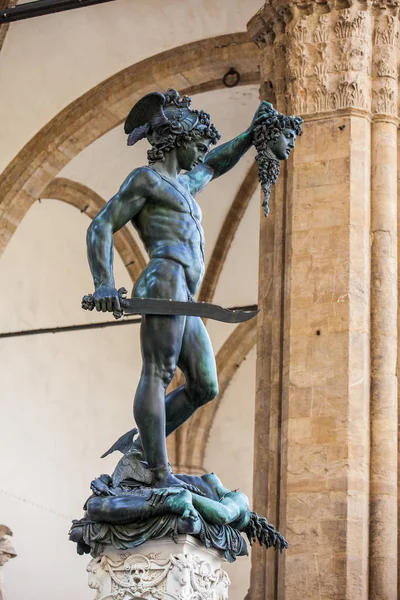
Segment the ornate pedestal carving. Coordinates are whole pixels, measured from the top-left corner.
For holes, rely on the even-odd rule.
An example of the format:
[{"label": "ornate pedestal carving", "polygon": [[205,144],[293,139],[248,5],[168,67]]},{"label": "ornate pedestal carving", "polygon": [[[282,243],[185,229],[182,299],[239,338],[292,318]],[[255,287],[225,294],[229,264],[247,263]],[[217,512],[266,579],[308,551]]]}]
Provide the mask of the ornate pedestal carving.
[{"label": "ornate pedestal carving", "polygon": [[102,555],[92,559],[87,568],[89,587],[96,590],[95,600],[130,600],[136,598],[142,598],[148,600],[227,600],[228,596],[229,577],[221,567],[223,557],[222,553],[214,550],[206,550],[193,536],[181,535],[178,544],[166,538],[160,540],[147,542],[135,550],[119,551],[111,546],[107,547]]}]

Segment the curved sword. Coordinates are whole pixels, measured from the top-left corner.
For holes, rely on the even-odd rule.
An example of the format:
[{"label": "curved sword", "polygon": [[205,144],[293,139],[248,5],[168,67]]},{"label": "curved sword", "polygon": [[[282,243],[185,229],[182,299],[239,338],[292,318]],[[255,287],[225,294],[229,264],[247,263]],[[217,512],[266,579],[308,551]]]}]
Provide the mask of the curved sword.
[{"label": "curved sword", "polygon": [[[239,323],[244,322],[256,316],[259,311],[257,310],[246,311],[242,310],[231,310],[211,303],[190,301],[186,302],[166,299],[148,298],[126,298],[127,290],[121,287],[118,291],[120,299],[121,311],[112,311],[116,319],[121,318],[123,314],[130,315],[137,314],[144,315],[148,314],[159,315],[194,316],[216,320],[228,323]],[[93,295],[90,294],[83,297],[82,302],[82,308],[86,310],[93,310],[95,306]]]}]

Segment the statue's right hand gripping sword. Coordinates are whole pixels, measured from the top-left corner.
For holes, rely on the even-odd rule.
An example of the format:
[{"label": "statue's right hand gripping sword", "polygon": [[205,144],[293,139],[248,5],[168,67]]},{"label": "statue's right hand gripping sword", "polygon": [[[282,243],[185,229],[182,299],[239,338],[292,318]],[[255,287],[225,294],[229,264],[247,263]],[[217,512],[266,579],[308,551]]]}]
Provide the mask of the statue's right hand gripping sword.
[{"label": "statue's right hand gripping sword", "polygon": [[[116,319],[121,318],[124,314],[128,315],[139,314],[191,316],[197,316],[203,318],[207,318],[229,323],[240,323],[249,320],[257,315],[258,310],[226,309],[217,305],[205,302],[188,301],[186,302],[169,299],[149,298],[126,298],[127,292],[125,288],[118,289],[121,310],[113,309],[113,314]],[[95,308],[95,302],[92,294],[88,294],[82,298],[82,308],[91,311]]]},{"label": "statue's right hand gripping sword", "polygon": [[[119,300],[121,309],[120,310],[116,309],[112,310],[115,319],[119,319],[123,316],[124,312],[123,308],[127,308],[127,301],[126,296],[128,292],[127,292],[126,288],[122,287],[118,289]],[[95,307],[95,303],[93,294],[89,294],[82,297],[82,308],[85,310],[93,311]]]}]

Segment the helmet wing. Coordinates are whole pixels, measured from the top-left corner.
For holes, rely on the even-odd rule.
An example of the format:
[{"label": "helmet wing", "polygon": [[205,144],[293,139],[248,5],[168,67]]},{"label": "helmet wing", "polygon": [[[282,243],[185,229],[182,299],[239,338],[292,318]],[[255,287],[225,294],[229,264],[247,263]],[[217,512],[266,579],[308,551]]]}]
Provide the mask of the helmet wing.
[{"label": "helmet wing", "polygon": [[167,123],[168,121],[163,109],[166,100],[164,95],[157,92],[153,92],[140,99],[133,107],[128,115],[124,125],[125,134],[128,134],[128,145],[132,145],[141,139],[145,137],[149,126],[153,129],[158,126]]}]

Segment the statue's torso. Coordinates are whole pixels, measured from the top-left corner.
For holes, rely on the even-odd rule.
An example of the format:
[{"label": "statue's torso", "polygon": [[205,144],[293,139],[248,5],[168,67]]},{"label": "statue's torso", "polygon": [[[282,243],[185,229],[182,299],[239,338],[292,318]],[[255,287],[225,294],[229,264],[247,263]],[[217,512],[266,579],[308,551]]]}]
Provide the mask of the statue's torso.
[{"label": "statue's torso", "polygon": [[161,182],[152,195],[148,196],[146,202],[140,212],[134,218],[132,222],[140,237],[143,242],[150,259],[162,258],[175,260],[184,266],[188,286],[192,294],[197,289],[204,273],[204,234],[201,224],[202,213],[199,206],[184,184],[182,178],[175,180],[159,175]]}]

